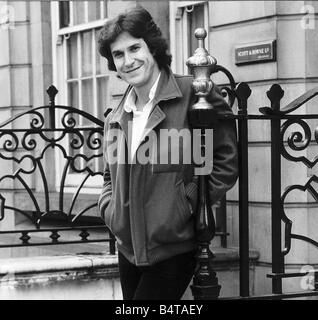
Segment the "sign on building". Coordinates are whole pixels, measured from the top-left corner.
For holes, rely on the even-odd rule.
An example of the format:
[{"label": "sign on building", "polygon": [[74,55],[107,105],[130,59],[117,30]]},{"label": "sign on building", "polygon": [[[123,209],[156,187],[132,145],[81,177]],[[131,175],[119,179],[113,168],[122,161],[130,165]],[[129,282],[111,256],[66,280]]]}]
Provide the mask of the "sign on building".
[{"label": "sign on building", "polygon": [[239,45],[235,47],[235,64],[237,65],[255,63],[259,63],[272,61],[276,61],[276,40],[269,40],[261,42],[249,44]]}]

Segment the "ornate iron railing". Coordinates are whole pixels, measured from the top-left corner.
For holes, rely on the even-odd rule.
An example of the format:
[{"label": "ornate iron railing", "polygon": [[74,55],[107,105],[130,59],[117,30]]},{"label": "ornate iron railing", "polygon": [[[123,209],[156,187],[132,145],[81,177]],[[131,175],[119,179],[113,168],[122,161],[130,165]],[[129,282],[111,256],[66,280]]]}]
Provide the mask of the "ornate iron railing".
[{"label": "ornate iron railing", "polygon": [[[291,162],[301,163],[308,168],[313,168],[318,161],[316,157],[309,159],[302,154],[295,156],[289,151],[302,152],[318,141],[318,128],[316,123],[314,130],[314,139],[312,139],[312,129],[306,121],[318,119],[318,114],[289,114],[293,111],[296,111],[305,103],[313,99],[318,93],[318,87],[310,90],[291,102],[285,107],[280,110],[280,102],[285,93],[279,84],[273,84],[266,93],[272,106],[259,108],[260,114],[248,114],[248,99],[252,92],[247,83],[239,83],[233,92],[237,100],[238,110],[237,115],[225,117],[236,119],[238,124],[239,160],[239,231],[240,253],[240,296],[226,299],[277,299],[318,296],[318,270],[314,270],[313,283],[311,284],[312,290],[284,293],[282,283],[283,279],[307,276],[309,272],[285,272],[285,256],[290,252],[293,239],[307,242],[318,249],[318,242],[312,238],[318,234],[297,234],[292,232],[292,223],[286,212],[286,198],[293,190],[308,191],[313,197],[318,202],[318,194],[311,183],[318,182],[318,177],[314,174],[303,184],[294,184],[288,185],[283,192],[281,186],[282,176],[281,160],[285,159]],[[249,275],[249,222],[248,217],[249,211],[248,158],[248,125],[249,120],[258,121],[269,121],[271,125],[271,231],[271,240],[272,272],[266,276],[272,279],[272,294],[250,296]],[[297,131],[292,127],[296,124],[300,126],[301,130]],[[282,226],[284,230],[284,237],[282,233]]]},{"label": "ornate iron railing", "polygon": [[[278,299],[305,296],[318,296],[318,271],[314,270],[314,288],[310,291],[287,293],[282,293],[282,278],[305,277],[309,272],[285,272],[284,257],[290,252],[292,239],[304,241],[318,248],[318,242],[308,235],[292,233],[292,222],[288,217],[285,211],[285,200],[288,194],[295,190],[308,191],[317,202],[318,195],[311,182],[318,182],[318,178],[315,174],[303,185],[289,185],[281,194],[281,177],[282,173],[281,162],[282,157],[293,162],[301,162],[311,169],[318,161],[318,156],[311,160],[302,155],[294,157],[286,148],[286,144],[292,151],[303,152],[311,144],[311,128],[304,120],[318,119],[318,114],[308,115],[290,115],[291,111],[295,111],[318,94],[318,88],[313,89],[302,95],[280,110],[280,102],[285,92],[278,84],[273,84],[267,94],[272,106],[260,108],[261,115],[248,115],[248,100],[252,92],[247,83],[239,83],[236,87],[234,79],[230,72],[222,66],[217,65],[216,59],[208,54],[204,46],[204,39],[207,34],[204,29],[198,29],[194,32],[199,44],[193,56],[188,59],[187,63],[194,75],[193,86],[199,101],[189,112],[190,125],[203,129],[213,128],[216,116],[213,106],[207,102],[206,98],[211,86],[210,75],[219,71],[223,72],[228,77],[230,85],[222,88],[231,107],[237,102],[237,115],[217,115],[219,121],[232,119],[237,121],[238,134],[239,170],[239,244],[240,266],[240,296],[234,298],[247,299]],[[272,295],[254,296],[250,298],[249,269],[249,216],[248,129],[248,124],[249,120],[264,121],[270,121],[271,128],[271,237],[272,273],[267,275],[272,281]],[[213,268],[213,255],[210,251],[209,245],[215,234],[216,226],[205,192],[205,177],[201,176],[199,180],[199,205],[196,215],[196,223],[198,235],[198,242],[197,267],[194,277],[192,289],[195,299],[217,299],[221,288]],[[293,124],[298,124],[303,130],[304,134],[298,131],[292,131],[286,141],[285,136],[287,130],[291,128]],[[285,227],[284,246],[282,250],[282,223]],[[318,142],[318,126],[314,130],[315,142]],[[202,136],[201,147],[205,145],[203,132]],[[223,207],[224,216],[227,210]]]},{"label": "ornate iron railing", "polygon": [[[34,229],[12,230],[0,230],[0,248],[9,247],[51,245],[73,243],[108,242],[110,254],[115,254],[115,239],[103,223],[102,220],[85,225],[82,217],[97,207],[97,198],[91,195],[87,205],[81,206],[74,212],[89,178],[102,175],[102,168],[96,168],[97,159],[102,159],[102,153],[103,121],[81,110],[67,106],[55,105],[55,97],[58,91],[53,85],[47,91],[51,101],[48,106],[37,107],[13,117],[0,125],[0,163],[11,163],[13,167],[18,167],[11,172],[0,177],[0,221],[4,220],[5,216],[11,213],[22,215],[33,225]],[[3,191],[10,192],[3,187],[8,180],[19,182],[26,195],[24,199],[30,204],[27,209],[25,203],[8,204]],[[50,186],[52,177],[55,171],[55,150],[59,150],[64,162],[64,167],[54,186]],[[80,174],[80,181],[73,190],[72,195],[67,197],[67,177],[69,173]],[[41,228],[41,224],[49,217],[58,217],[63,220],[61,228]],[[1,237],[5,235],[21,234],[19,243],[1,243]],[[61,232],[74,231],[78,232],[78,238],[63,240]],[[41,241],[34,241],[33,234],[48,234],[46,238],[42,236]],[[96,231],[104,230],[103,236],[96,236]],[[30,185],[35,175],[37,187]],[[17,123],[25,125],[25,128],[15,128]],[[57,198],[52,207],[51,203],[51,197]],[[41,205],[39,197],[45,199]],[[94,230],[96,237],[91,237]],[[85,127],[81,125],[85,121]]]}]

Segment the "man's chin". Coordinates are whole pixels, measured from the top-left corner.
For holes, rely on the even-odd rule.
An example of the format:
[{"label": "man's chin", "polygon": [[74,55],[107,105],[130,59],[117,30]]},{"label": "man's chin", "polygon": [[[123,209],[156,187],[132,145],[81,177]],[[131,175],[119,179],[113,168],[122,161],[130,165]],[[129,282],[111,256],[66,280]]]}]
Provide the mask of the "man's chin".
[{"label": "man's chin", "polygon": [[129,79],[127,82],[131,85],[137,87],[142,86],[143,84],[143,83],[142,79],[137,78],[135,79]]}]

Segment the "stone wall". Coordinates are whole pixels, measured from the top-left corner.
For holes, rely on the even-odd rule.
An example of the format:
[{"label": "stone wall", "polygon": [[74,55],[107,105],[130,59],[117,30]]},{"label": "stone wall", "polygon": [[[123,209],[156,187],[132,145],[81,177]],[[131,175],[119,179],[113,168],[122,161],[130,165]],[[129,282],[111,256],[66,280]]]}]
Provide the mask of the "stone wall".
[{"label": "stone wall", "polygon": [[[227,1],[210,2],[210,22],[209,37],[211,54],[217,58],[218,63],[230,70],[237,82],[243,81],[248,83],[252,90],[248,105],[248,114],[260,114],[258,108],[271,105],[265,93],[273,83],[281,84],[285,94],[281,102],[282,107],[317,85],[318,81],[318,60],[313,58],[314,52],[317,52],[318,44],[317,20],[318,4],[313,1]],[[250,120],[249,125],[249,188],[250,246],[260,251],[260,262],[271,263],[271,179],[270,152],[270,121]],[[314,218],[311,212],[317,209],[317,205],[307,193],[293,192],[287,199],[285,208],[289,218],[293,221],[293,232],[311,236],[317,241],[318,236],[311,226],[317,225],[318,217]],[[241,65],[235,65],[235,49],[237,45],[254,43],[267,40],[277,40],[276,61]],[[282,159],[282,192],[288,185],[297,184],[304,184],[315,171],[309,169],[301,163],[294,163]],[[286,257],[286,264],[298,264],[300,269],[302,264],[317,263],[317,250],[309,245],[298,240],[292,242],[292,250]],[[233,201],[228,208],[229,245],[238,245],[238,209],[237,205],[238,193],[237,186],[228,193],[227,199]],[[311,16],[315,23],[315,28],[304,27],[305,12],[308,7],[315,11],[317,15]],[[316,113],[314,106],[318,102],[317,98],[298,109],[296,114]],[[302,154],[312,159],[316,154],[317,148],[311,146]],[[224,83],[226,79],[216,73],[214,80],[218,83]]]}]

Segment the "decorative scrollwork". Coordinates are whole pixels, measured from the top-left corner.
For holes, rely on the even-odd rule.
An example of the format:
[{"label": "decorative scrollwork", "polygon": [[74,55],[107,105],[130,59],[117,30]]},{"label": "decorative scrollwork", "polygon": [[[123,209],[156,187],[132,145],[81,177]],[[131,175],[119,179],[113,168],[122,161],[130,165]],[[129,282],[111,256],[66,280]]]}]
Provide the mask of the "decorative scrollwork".
[{"label": "decorative scrollwork", "polygon": [[[37,166],[37,161],[39,160],[35,158],[31,155],[25,155],[20,159],[16,159],[14,158],[13,160],[20,164],[18,169],[16,170],[15,175],[16,176],[21,173],[27,174],[31,174],[32,173],[36,170]],[[29,169],[27,168],[29,165]],[[30,161],[27,161],[28,160]]]},{"label": "decorative scrollwork", "polygon": [[226,98],[228,99],[228,103],[231,108],[233,107],[235,100],[236,97],[235,92],[233,89],[226,86],[221,86],[220,89],[222,93],[222,95],[226,100]]},{"label": "decorative scrollwork", "polygon": [[[12,152],[16,151],[19,145],[19,140],[16,134],[12,132],[6,131],[2,132],[0,132],[0,139],[5,136],[8,135],[9,137],[4,142],[1,148],[1,145],[0,148],[7,152]],[[1,152],[0,155],[1,157]]]},{"label": "decorative scrollwork", "polygon": [[37,143],[35,139],[30,137],[30,135],[33,133],[29,131],[23,135],[21,142],[21,143],[24,149],[30,151],[34,150],[37,146]]},{"label": "decorative scrollwork", "polygon": [[297,190],[304,192],[308,191],[318,203],[318,194],[312,185],[312,182],[318,183],[318,177],[314,175],[307,181],[307,183],[303,185],[292,185],[287,187],[284,192],[281,198],[282,207],[281,210],[281,218],[285,225],[285,241],[284,248],[282,252],[285,256],[288,254],[291,248],[291,238],[302,240],[312,244],[318,248],[318,242],[315,241],[307,236],[295,234],[292,233],[292,221],[288,218],[286,214],[283,206],[285,202],[286,198],[292,191]]},{"label": "decorative scrollwork", "polygon": [[[38,229],[46,216],[57,213],[66,217],[67,223],[73,225],[86,212],[97,206],[97,200],[91,199],[87,205],[78,212],[72,212],[78,210],[76,201],[80,196],[80,191],[86,187],[85,183],[91,176],[102,175],[95,166],[97,158],[102,156],[103,121],[82,110],[67,106],[56,106],[53,100],[57,90],[51,89],[50,105],[34,108],[11,118],[0,125],[0,160],[11,160],[14,164],[14,171],[0,177],[1,185],[6,179],[18,182],[25,192],[27,204],[12,206],[8,206],[4,197],[0,193],[0,220],[4,219],[5,212],[9,210],[24,216]],[[66,164],[59,182],[59,193],[58,208],[51,207],[50,198],[51,189],[48,183],[47,161],[52,155],[52,148],[60,152]],[[79,178],[86,177],[78,187],[71,201],[71,208],[68,215],[64,210],[64,203],[70,200],[64,196],[64,189],[66,185],[66,176],[70,173],[80,173]],[[37,182],[41,187],[41,193],[44,198],[44,202],[37,197],[38,189],[29,183],[29,177],[37,171]],[[30,245],[27,233],[21,237],[24,245]],[[53,243],[59,243],[57,233],[52,232],[51,238]],[[26,127],[16,129],[15,123],[18,119]],[[55,126],[56,119],[61,120],[59,128]],[[85,127],[81,127],[81,123],[85,123]],[[45,115],[49,115],[46,119]],[[72,217],[75,217],[73,222]]]},{"label": "decorative scrollwork", "polygon": [[60,141],[65,137],[67,132],[66,131],[58,132],[59,134],[58,136],[56,131],[55,133],[54,131],[54,136],[52,136],[52,132],[49,132],[49,135],[44,134],[44,131],[41,131],[37,132],[43,140],[43,141],[48,142],[49,142],[50,145],[56,145],[56,143]]},{"label": "decorative scrollwork", "polygon": [[71,129],[75,127],[77,123],[76,119],[74,118],[74,114],[72,110],[70,111],[65,112],[62,118],[61,122],[64,128],[68,128]]},{"label": "decorative scrollwork", "polygon": [[100,120],[88,113],[82,110],[77,109],[72,107],[64,106],[55,106],[55,109],[65,110],[63,115],[61,119],[62,126],[66,129],[72,129],[74,128],[81,123],[77,118],[82,117],[85,121],[86,124],[89,120],[92,123],[91,128],[93,124],[98,126],[99,127],[103,127],[103,121]]},{"label": "decorative scrollwork", "polygon": [[86,156],[86,155],[80,154],[78,154],[73,157],[72,157],[70,162],[70,166],[72,170],[78,173],[89,172],[91,176],[96,174],[91,168],[90,161],[91,161],[95,158],[100,157],[97,155],[93,155],[89,157]]},{"label": "decorative scrollwork", "polygon": [[75,135],[73,136],[72,136],[70,141],[70,145],[72,149],[80,149],[84,144],[85,140],[83,134],[82,134],[78,131],[72,131],[72,135]]},{"label": "decorative scrollwork", "polygon": [[230,72],[229,70],[228,70],[224,67],[220,65],[216,65],[214,71],[214,73],[219,72],[221,72],[225,74],[229,81],[229,86],[222,86],[220,87],[222,94],[224,98],[228,98],[228,103],[231,108],[232,108],[235,101],[236,96],[235,91],[236,84],[233,76]]},{"label": "decorative scrollwork", "polygon": [[318,95],[318,87],[315,87],[305,93],[297,98],[280,110],[275,110],[275,113],[278,114],[283,115],[288,114],[296,110],[302,106],[305,103],[310,100],[317,95]]},{"label": "decorative scrollwork", "polygon": [[[102,146],[102,132],[99,130],[91,130],[87,138],[87,145],[90,149],[94,150],[98,150]],[[101,137],[97,137],[97,135],[100,135]]]},{"label": "decorative scrollwork", "polygon": [[36,111],[31,112],[33,113],[29,112],[32,114],[38,116],[35,118],[31,119],[30,123],[30,127],[33,129],[39,129],[43,128],[44,124],[45,123],[44,118],[42,114]]},{"label": "decorative scrollwork", "polygon": [[[311,141],[311,130],[308,124],[304,121],[300,119],[294,120],[296,119],[290,119],[285,121],[281,128],[281,154],[288,160],[296,162],[303,162],[307,167],[311,168],[318,162],[318,157],[316,157],[312,160],[310,160],[304,156],[295,157],[288,152],[284,144],[284,137],[287,129],[296,124],[300,126],[303,132],[299,131],[294,131],[290,133],[287,139],[287,143],[290,148],[295,151],[302,151],[306,149],[309,145]],[[316,128],[315,135],[316,140],[318,143],[317,135]]]}]

